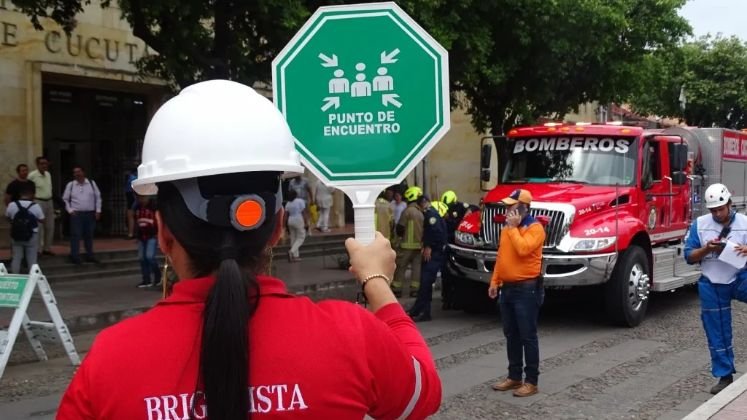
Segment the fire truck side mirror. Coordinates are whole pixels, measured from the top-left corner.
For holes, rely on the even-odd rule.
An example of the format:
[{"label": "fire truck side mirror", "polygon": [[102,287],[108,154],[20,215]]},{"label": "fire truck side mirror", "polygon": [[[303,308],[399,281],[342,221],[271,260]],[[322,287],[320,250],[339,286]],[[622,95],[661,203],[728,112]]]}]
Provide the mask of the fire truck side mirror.
[{"label": "fire truck side mirror", "polygon": [[489,144],[483,144],[481,148],[481,153],[480,164],[481,168],[480,175],[481,181],[485,182],[489,182],[491,177],[491,166],[492,146]]},{"label": "fire truck side mirror", "polygon": [[670,164],[671,173],[684,171],[687,167],[688,148],[686,143],[681,143],[677,144],[673,144],[671,149]]}]

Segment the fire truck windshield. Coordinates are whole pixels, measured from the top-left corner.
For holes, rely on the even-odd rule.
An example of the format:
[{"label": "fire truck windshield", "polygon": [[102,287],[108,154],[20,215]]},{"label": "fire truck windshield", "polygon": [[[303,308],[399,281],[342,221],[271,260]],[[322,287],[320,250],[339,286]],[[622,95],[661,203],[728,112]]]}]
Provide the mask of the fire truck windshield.
[{"label": "fire truck windshield", "polygon": [[632,185],[635,180],[636,156],[637,152],[636,141],[634,137],[581,136],[577,137],[542,137],[520,138],[509,141],[507,149],[509,156],[502,177],[502,183],[576,183],[596,185]]}]

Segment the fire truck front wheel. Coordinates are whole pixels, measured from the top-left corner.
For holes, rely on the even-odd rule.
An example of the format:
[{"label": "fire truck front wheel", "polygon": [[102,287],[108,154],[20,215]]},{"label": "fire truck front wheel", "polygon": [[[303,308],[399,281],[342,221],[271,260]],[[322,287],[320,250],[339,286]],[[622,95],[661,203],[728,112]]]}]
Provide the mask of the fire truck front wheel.
[{"label": "fire truck front wheel", "polygon": [[649,268],[649,263],[646,253],[641,247],[633,245],[622,253],[618,261],[611,277],[605,285],[605,308],[608,316],[615,324],[630,327],[634,327],[640,324],[644,319],[648,304],[648,297],[650,285]]}]

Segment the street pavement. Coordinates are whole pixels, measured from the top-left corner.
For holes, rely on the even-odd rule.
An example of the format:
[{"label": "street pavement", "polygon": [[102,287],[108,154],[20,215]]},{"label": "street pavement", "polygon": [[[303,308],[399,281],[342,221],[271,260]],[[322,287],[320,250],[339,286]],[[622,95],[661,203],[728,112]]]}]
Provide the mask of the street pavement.
[{"label": "street pavement", "polygon": [[[511,394],[492,391],[488,385],[504,376],[506,367],[505,344],[500,328],[499,315],[470,315],[457,311],[435,311],[433,321],[417,325],[427,340],[437,364],[443,384],[443,401],[435,419],[490,419],[501,418],[524,419],[681,419],[712,397],[706,392],[715,382],[711,376],[707,347],[700,323],[697,293],[692,287],[672,293],[654,295],[646,322],[634,329],[612,327],[605,323],[601,306],[589,304],[589,296],[576,293],[549,293],[540,321],[541,374],[539,395],[523,399],[515,398]],[[53,418],[56,405],[73,372],[59,350],[48,363],[15,359],[0,383],[0,418],[17,419],[29,418],[40,419]],[[734,344],[739,374],[747,368],[747,328],[747,305],[735,302],[733,315],[735,337]],[[76,345],[83,354],[88,349],[96,331],[82,331],[75,334]],[[27,344],[19,339],[18,354],[30,353]],[[296,269],[306,277],[309,272],[300,265]],[[412,300],[407,298],[403,303],[406,307]],[[136,290],[145,296],[149,292]]]}]

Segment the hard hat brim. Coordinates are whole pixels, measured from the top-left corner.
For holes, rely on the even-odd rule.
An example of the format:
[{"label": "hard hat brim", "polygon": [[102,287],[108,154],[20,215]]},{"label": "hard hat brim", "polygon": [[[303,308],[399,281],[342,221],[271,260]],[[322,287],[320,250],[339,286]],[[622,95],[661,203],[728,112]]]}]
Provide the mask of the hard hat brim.
[{"label": "hard hat brim", "polygon": [[728,199],[726,203],[719,202],[715,203],[709,203],[711,204],[706,203],[706,208],[711,209],[722,207],[723,207],[729,204],[729,200]]},{"label": "hard hat brim", "polygon": [[247,172],[283,172],[282,178],[293,177],[304,173],[304,168],[300,165],[290,164],[286,162],[279,163],[267,162],[259,165],[255,163],[254,164],[234,166],[219,168],[214,167],[195,170],[192,169],[185,171],[160,175],[138,177],[132,184],[133,190],[140,195],[154,195],[158,192],[157,183],[216,175]]}]

